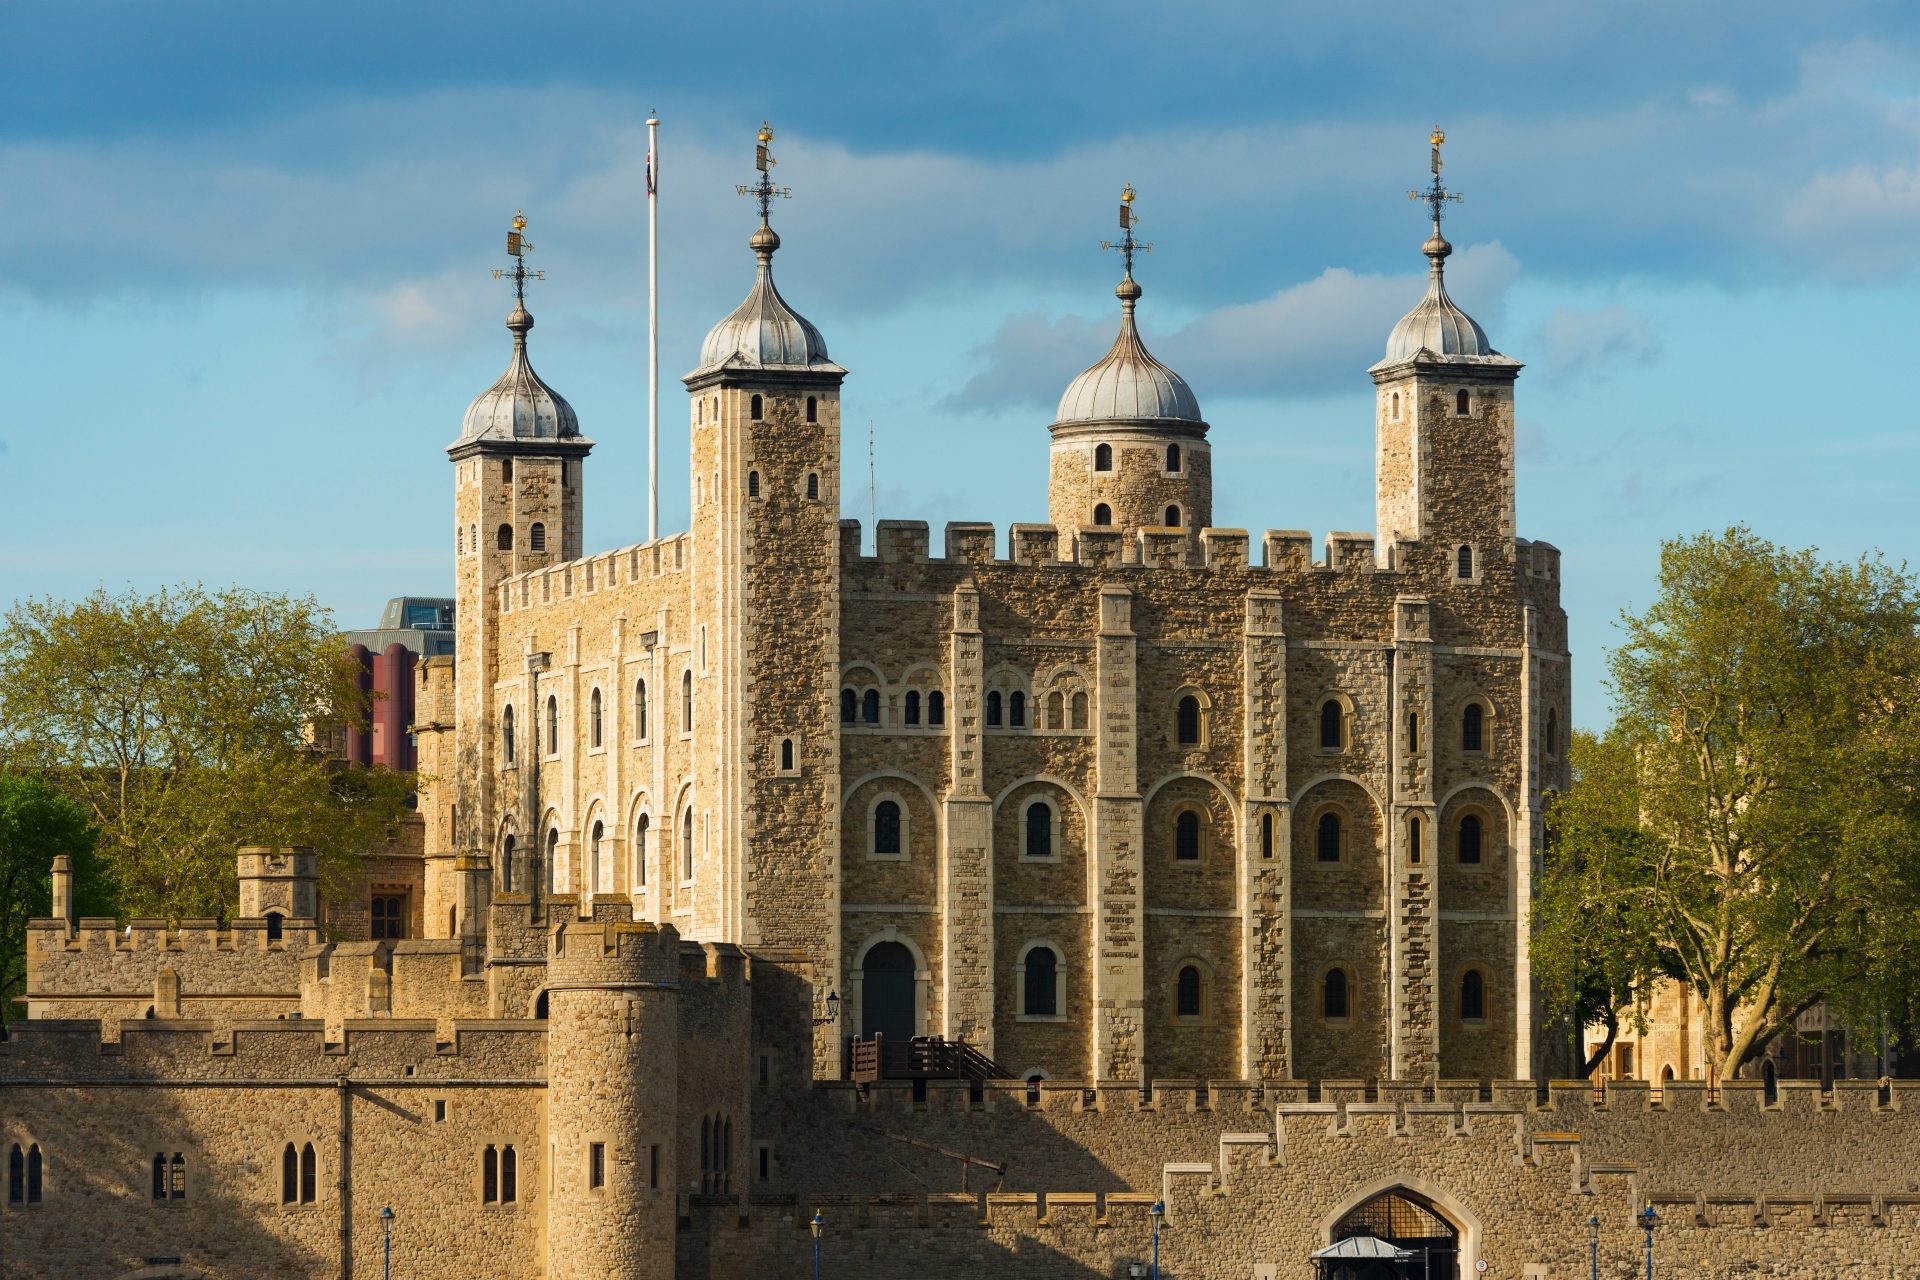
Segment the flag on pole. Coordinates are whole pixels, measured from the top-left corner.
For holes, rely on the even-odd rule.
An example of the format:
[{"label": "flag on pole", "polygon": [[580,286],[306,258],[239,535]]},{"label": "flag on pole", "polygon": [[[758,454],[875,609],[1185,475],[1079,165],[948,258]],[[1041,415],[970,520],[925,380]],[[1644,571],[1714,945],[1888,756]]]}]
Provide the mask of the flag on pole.
[{"label": "flag on pole", "polygon": [[649,199],[653,198],[655,194],[655,183],[652,152],[648,151],[646,158],[646,189]]}]

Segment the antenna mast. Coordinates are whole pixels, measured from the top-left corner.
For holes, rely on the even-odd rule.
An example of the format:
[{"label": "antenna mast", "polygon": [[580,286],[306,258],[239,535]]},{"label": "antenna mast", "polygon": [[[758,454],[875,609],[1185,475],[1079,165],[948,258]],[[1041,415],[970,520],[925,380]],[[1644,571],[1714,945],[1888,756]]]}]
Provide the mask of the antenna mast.
[{"label": "antenna mast", "polygon": [[872,531],[875,554],[878,554],[877,513],[877,475],[875,462],[874,425],[870,418],[868,443],[869,463],[869,525]]}]

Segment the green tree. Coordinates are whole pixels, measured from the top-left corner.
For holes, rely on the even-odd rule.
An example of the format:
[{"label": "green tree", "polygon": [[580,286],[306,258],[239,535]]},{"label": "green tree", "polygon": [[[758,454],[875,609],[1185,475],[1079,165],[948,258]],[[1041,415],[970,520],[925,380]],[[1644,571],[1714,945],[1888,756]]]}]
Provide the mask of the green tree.
[{"label": "green tree", "polygon": [[118,890],[120,914],[168,916],[230,915],[237,903],[233,856],[240,844],[311,845],[319,856],[323,892],[340,889],[354,876],[360,855],[388,832],[412,793],[411,776],[344,769],[313,748],[311,728],[366,721],[347,648],[316,601],[234,589],[212,592],[193,585],[146,595],[96,593],[75,603],[30,599],[11,608],[0,631],[0,754],[13,768],[38,772],[80,804],[98,833],[98,849]]},{"label": "green tree", "polygon": [[71,857],[76,875],[77,913],[93,914],[111,899],[111,889],[92,856],[94,835],[83,809],[41,778],[0,772],[0,1026],[9,1021],[25,978],[25,926],[30,919],[51,915],[51,864],[56,855]]},{"label": "green tree", "polygon": [[1664,544],[1657,601],[1643,614],[1623,614],[1624,643],[1608,657],[1617,720],[1604,741],[1586,745],[1580,780],[1555,806],[1537,917],[1546,998],[1563,1003],[1588,979],[1641,990],[1662,971],[1677,974],[1700,997],[1719,1074],[1731,1077],[1813,1005],[1824,1002],[1855,1027],[1911,1023],[1911,981],[1920,944],[1920,601],[1911,576],[1874,555],[1846,565],[1774,546],[1743,528]]}]

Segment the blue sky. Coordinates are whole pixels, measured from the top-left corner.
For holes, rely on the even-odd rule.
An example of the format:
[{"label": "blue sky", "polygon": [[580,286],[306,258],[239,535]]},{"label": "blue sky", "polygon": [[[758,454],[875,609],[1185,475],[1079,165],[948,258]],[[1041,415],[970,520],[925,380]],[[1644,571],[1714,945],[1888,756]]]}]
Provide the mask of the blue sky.
[{"label": "blue sky", "polygon": [[[1455,296],[1526,369],[1519,390],[1521,534],[1561,546],[1577,661],[1576,720],[1605,723],[1602,660],[1618,610],[1648,602],[1659,539],[1739,521],[1782,543],[1913,556],[1917,436],[1909,372],[1920,306],[1920,16],[1900,4],[1295,4],[759,5],[69,3],[9,7],[0,105],[0,599],[195,579],[317,594],[345,625],[370,625],[386,596],[451,587],[449,443],[466,405],[506,363],[505,294],[489,276],[507,218],[524,206],[549,280],[535,287],[534,359],[600,443],[588,468],[588,546],[623,546],[645,533],[644,116],[663,115],[663,529],[683,527],[687,502],[680,388],[701,336],[746,290],[751,132],[767,116],[778,129],[782,287],[847,367],[848,456],[873,422],[881,515],[932,521],[1044,519],[1046,424],[1059,391],[1111,338],[1116,261],[1100,252],[1120,184],[1132,181],[1155,252],[1140,265],[1144,337],[1192,383],[1214,430],[1218,524],[1326,531],[1372,527],[1369,363],[1421,288],[1421,210],[1402,194],[1424,178],[1427,128],[1447,127]],[[866,518],[865,487],[847,483],[848,515]]]}]

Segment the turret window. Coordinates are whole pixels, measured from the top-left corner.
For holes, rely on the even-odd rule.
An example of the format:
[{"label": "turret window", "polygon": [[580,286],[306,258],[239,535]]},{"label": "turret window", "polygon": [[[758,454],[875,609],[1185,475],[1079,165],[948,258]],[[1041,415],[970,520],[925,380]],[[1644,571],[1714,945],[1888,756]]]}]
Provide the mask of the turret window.
[{"label": "turret window", "polygon": [[649,731],[647,687],[644,679],[636,680],[634,699],[634,713],[636,737],[642,741],[647,740]]},{"label": "turret window", "polygon": [[1390,419],[1397,421],[1400,417],[1400,395],[1397,391],[1391,394],[1390,403]]},{"label": "turret window", "polygon": [[793,740],[789,738],[783,738],[780,745],[780,770],[784,773],[791,773],[795,771],[795,752]]},{"label": "turret window", "polygon": [[1470,545],[1462,544],[1457,548],[1455,565],[1456,577],[1462,580],[1471,580],[1474,576],[1474,551]]},{"label": "turret window", "polygon": [[1166,471],[1177,475],[1182,469],[1182,457],[1180,444],[1170,443],[1166,450]]},{"label": "turret window", "polygon": [[1468,415],[1470,411],[1470,398],[1467,390],[1462,389],[1457,392],[1456,399],[1456,414],[1463,416]]},{"label": "turret window", "polygon": [[750,420],[757,422],[763,419],[763,399],[761,395],[755,394],[750,397]]},{"label": "turret window", "polygon": [[512,551],[513,543],[513,530],[510,524],[503,523],[498,527],[496,535],[496,545],[498,551]]},{"label": "turret window", "polygon": [[502,715],[502,747],[504,763],[512,766],[516,761],[516,751],[514,713],[512,706],[508,705],[504,709]]},{"label": "turret window", "polygon": [[457,526],[457,554],[464,557],[466,540],[464,526]]},{"label": "turret window", "polygon": [[1111,445],[1102,443],[1096,446],[1094,458],[1094,470],[1098,472],[1111,472],[1113,468],[1113,451]]},{"label": "turret window", "polygon": [[693,679],[691,671],[683,672],[682,687],[682,734],[689,734],[693,731],[694,719]]},{"label": "turret window", "polygon": [[818,419],[818,404],[816,396],[808,396],[806,400],[805,417],[806,422],[810,424],[817,423]]},{"label": "turret window", "polygon": [[513,460],[510,458],[504,458],[501,463],[501,481],[510,483],[513,479]]},{"label": "turret window", "polygon": [[1169,505],[1164,511],[1164,523],[1168,528],[1182,528],[1182,514],[1180,508],[1176,505]]},{"label": "turret window", "polygon": [[819,479],[817,473],[809,473],[806,478],[806,496],[808,500],[819,500]]},{"label": "turret window", "polygon": [[590,745],[595,748],[603,746],[603,712],[601,691],[596,688],[591,691],[589,708],[590,712]]},{"label": "turret window", "polygon": [[1112,521],[1111,509],[1108,504],[1101,503],[1094,506],[1093,517],[1093,524],[1097,527],[1106,527],[1111,525]]},{"label": "turret window", "polygon": [[748,473],[747,494],[749,498],[758,498],[760,494],[760,480],[759,473],[755,470]]},{"label": "turret window", "polygon": [[546,535],[543,523],[537,522],[531,525],[529,533],[530,549],[535,552],[543,552],[546,548]]}]

